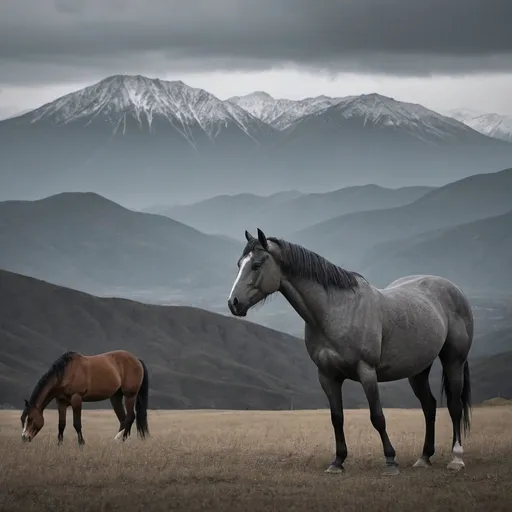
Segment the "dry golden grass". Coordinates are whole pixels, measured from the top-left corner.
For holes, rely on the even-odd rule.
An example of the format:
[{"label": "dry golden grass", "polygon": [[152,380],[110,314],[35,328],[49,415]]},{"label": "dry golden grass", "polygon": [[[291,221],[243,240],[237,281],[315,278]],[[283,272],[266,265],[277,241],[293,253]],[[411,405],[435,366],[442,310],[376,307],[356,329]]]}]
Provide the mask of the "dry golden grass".
[{"label": "dry golden grass", "polygon": [[421,410],[387,410],[388,431],[397,451],[402,473],[394,478],[380,475],[383,458],[380,442],[370,423],[367,410],[346,411],[346,430],[349,454],[344,475],[327,475],[323,473],[333,454],[333,435],[328,411],[244,412],[222,411],[192,411],[182,412],[150,411],[149,420],[152,437],[143,443],[134,436],[123,445],[113,441],[117,425],[113,411],[83,411],[83,432],[87,444],[82,452],[78,449],[75,434],[69,417],[63,447],[56,445],[57,420],[55,411],[46,411],[46,426],[32,443],[21,444],[19,411],[0,411],[0,510],[96,511],[205,510],[327,510],[430,511],[511,510],[512,503],[512,407],[482,407],[474,410],[472,432],[465,444],[466,469],[454,474],[445,469],[450,457],[451,426],[446,409],[438,410],[437,452],[431,469],[411,469],[423,444],[424,422]]}]

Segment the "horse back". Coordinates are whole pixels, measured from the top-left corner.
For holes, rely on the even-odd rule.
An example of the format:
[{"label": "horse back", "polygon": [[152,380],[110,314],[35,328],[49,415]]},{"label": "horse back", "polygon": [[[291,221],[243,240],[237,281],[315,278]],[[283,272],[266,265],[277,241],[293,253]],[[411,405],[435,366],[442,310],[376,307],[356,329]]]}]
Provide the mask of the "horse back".
[{"label": "horse back", "polygon": [[83,400],[88,401],[102,400],[108,398],[120,390],[124,393],[136,393],[141,385],[144,371],[141,362],[130,352],[123,350],[117,350],[100,354],[90,355],[81,355],[75,360],[73,365],[75,386],[83,389]]},{"label": "horse back", "polygon": [[400,278],[394,281],[381,291],[386,296],[404,308],[414,311],[415,309],[424,316],[425,308],[432,310],[446,323],[447,328],[455,322],[461,321],[466,325],[472,337],[473,323],[473,317],[471,307],[467,298],[460,288],[448,279],[434,275],[412,275]]}]

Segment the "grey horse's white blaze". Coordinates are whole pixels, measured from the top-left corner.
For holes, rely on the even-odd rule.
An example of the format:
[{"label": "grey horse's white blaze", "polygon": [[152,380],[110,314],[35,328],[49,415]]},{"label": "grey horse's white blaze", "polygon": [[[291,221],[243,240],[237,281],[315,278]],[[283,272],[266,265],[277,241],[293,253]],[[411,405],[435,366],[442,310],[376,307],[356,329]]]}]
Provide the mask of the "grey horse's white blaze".
[{"label": "grey horse's white blaze", "polygon": [[251,251],[248,255],[243,258],[240,264],[239,270],[228,297],[228,300],[232,300],[234,292],[243,275],[243,271],[250,261],[252,256],[252,252]]}]

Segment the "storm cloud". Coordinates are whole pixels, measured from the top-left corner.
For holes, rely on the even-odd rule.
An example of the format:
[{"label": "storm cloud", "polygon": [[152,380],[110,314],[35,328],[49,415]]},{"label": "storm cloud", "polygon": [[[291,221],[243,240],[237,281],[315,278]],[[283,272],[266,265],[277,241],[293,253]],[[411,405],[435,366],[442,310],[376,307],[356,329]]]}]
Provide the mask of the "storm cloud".
[{"label": "storm cloud", "polygon": [[3,0],[0,4],[0,83],[15,84],[60,82],[120,72],[161,73],[168,71],[198,72],[214,70],[257,70],[288,66],[322,70],[329,73],[350,72],[413,75],[507,72],[512,70],[512,0],[126,0]]}]

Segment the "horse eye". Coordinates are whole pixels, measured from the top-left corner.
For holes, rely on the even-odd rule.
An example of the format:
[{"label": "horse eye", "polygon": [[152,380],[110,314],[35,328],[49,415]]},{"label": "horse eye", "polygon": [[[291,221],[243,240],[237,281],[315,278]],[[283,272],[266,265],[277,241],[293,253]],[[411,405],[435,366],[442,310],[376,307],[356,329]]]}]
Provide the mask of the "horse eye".
[{"label": "horse eye", "polygon": [[260,268],[263,265],[259,262],[255,262],[257,263],[253,263],[251,268],[253,269],[251,270],[256,270]]}]

